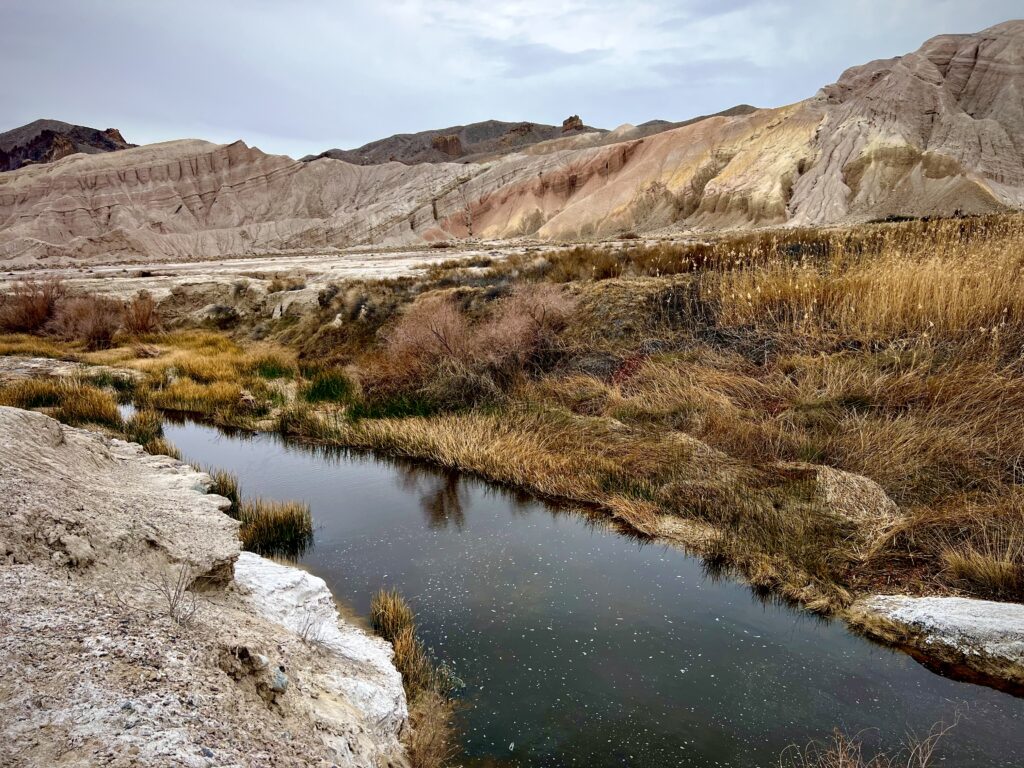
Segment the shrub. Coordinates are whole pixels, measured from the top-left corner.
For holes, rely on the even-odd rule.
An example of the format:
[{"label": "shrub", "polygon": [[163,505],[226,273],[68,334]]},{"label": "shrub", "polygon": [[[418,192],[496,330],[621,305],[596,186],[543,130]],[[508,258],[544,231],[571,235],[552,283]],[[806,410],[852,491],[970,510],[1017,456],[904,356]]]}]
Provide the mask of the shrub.
[{"label": "shrub", "polygon": [[119,330],[122,318],[123,304],[117,300],[96,296],[84,296],[66,300],[59,305],[57,312],[49,326],[58,336],[66,340],[84,341],[89,350],[110,348],[115,333]]},{"label": "shrub", "polygon": [[154,333],[160,330],[161,324],[157,303],[147,291],[141,291],[124,306],[122,323],[124,331],[133,336],[142,336]]},{"label": "shrub", "polygon": [[32,333],[40,331],[53,317],[59,301],[65,296],[64,284],[56,278],[44,281],[27,280],[16,283],[10,294],[0,295],[0,330],[8,332],[25,332]]},{"label": "shrub", "polygon": [[275,275],[267,285],[267,289],[268,293],[275,293],[285,291],[289,291],[300,290],[306,287],[305,279],[301,277],[291,277]]},{"label": "shrub", "polygon": [[507,298],[497,301],[490,318],[473,325],[448,296],[430,296],[411,305],[386,335],[381,356],[370,363],[366,378],[366,412],[370,413],[385,403],[413,403],[416,411],[456,409],[494,402],[524,376],[537,373],[551,366],[558,357],[560,336],[574,308],[574,302],[555,286],[542,285],[522,288]]}]

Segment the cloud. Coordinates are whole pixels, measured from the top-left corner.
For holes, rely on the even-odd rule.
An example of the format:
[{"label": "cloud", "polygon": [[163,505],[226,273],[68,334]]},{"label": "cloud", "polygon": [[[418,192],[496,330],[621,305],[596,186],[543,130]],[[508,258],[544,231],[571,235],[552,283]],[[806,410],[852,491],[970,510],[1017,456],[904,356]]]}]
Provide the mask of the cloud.
[{"label": "cloud", "polygon": [[101,127],[117,126],[135,143],[194,136],[224,142],[242,137],[268,151],[302,155],[334,146],[351,147],[388,135],[492,118],[556,123],[576,112],[589,124],[608,127],[660,118],[679,120],[746,102],[770,107],[808,97],[850,65],[915,50],[927,37],[943,32],[977,30],[1019,14],[1019,0],[854,0],[826,3],[815,0],[593,0],[397,0],[379,3],[298,0],[284,4],[270,0],[121,0],[87,3],[74,0],[5,0],[0,35],[0,63],[6,84],[2,130],[44,116]]},{"label": "cloud", "polygon": [[610,50],[588,49],[580,51],[570,51],[562,50],[545,43],[521,42],[511,42],[494,39],[484,39],[479,42],[479,50],[490,64],[497,65],[497,75],[512,78],[523,78],[541,74],[551,74],[565,68],[592,64],[610,56]]}]

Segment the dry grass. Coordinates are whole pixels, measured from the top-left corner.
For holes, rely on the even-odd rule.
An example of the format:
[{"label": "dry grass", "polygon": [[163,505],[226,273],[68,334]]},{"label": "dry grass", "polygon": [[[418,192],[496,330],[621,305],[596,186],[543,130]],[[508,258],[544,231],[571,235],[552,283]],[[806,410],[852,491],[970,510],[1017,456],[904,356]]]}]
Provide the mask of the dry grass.
[{"label": "dry grass", "polygon": [[837,730],[828,741],[811,743],[805,747],[787,749],[780,760],[780,768],[927,768],[939,760],[939,745],[942,738],[959,723],[957,717],[951,725],[939,724],[933,727],[927,736],[919,738],[909,737],[903,747],[894,753],[876,751],[870,755],[862,735],[850,736]]},{"label": "dry grass", "polygon": [[215,468],[198,468],[211,476],[212,484],[208,491],[209,493],[219,495],[228,499],[231,503],[227,513],[236,519],[240,519],[242,503],[239,482],[237,476],[227,471]]},{"label": "dry grass", "polygon": [[146,399],[150,406],[160,409],[212,415],[237,409],[242,400],[242,389],[240,384],[220,381],[207,384],[199,383],[190,379],[178,379],[161,388],[150,390]]},{"label": "dry grass", "polygon": [[409,704],[411,732],[406,735],[406,748],[413,768],[438,768],[448,764],[455,752],[452,723],[454,705],[451,697],[456,683],[449,670],[435,665],[417,636],[414,613],[402,596],[396,591],[380,590],[371,600],[371,623],[376,632],[393,645],[395,666],[402,675],[404,687]]},{"label": "dry grass", "polygon": [[283,502],[261,499],[249,499],[242,502],[238,511],[238,518],[241,523],[240,534],[244,549],[266,556],[297,558],[310,546],[313,536],[312,515],[308,504],[293,501]]},{"label": "dry grass", "polygon": [[108,392],[93,385],[70,379],[35,379],[16,382],[0,388],[0,404],[27,409],[47,409],[48,413],[58,420],[71,425],[81,425],[92,424],[119,430],[123,424],[115,398]]},{"label": "dry grass", "polygon": [[125,421],[123,429],[124,436],[128,441],[137,443],[144,446],[157,444],[156,441],[163,438],[163,420],[159,413],[151,409],[142,409],[137,411]]},{"label": "dry grass", "polygon": [[156,455],[165,455],[178,460],[182,459],[181,452],[171,443],[161,436],[152,440],[145,444],[144,448],[148,453]]},{"label": "dry grass", "polygon": [[77,351],[60,342],[34,335],[22,333],[0,335],[0,356],[24,356],[74,360],[78,357]]},{"label": "dry grass", "polygon": [[396,591],[381,590],[374,597],[371,604],[371,621],[374,631],[391,643],[403,629],[413,627],[415,619],[412,609],[400,594]]}]

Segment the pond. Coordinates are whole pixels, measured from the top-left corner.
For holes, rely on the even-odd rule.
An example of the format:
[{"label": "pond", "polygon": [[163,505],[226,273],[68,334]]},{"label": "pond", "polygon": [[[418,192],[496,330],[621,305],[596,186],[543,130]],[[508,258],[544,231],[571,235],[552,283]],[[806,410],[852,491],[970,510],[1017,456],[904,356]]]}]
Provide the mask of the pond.
[{"label": "pond", "polygon": [[840,623],[823,621],[790,607],[760,600],[744,585],[706,573],[700,561],[679,550],[630,536],[590,514],[565,509],[458,474],[372,456],[285,443],[274,435],[228,435],[208,426],[189,422],[165,425],[166,434],[188,460],[238,474],[244,494],[309,501],[316,521],[314,545],[300,562],[325,579],[340,601],[367,616],[371,594],[383,587],[399,589],[414,607],[425,643],[462,678],[463,766],[776,766],[786,746],[827,738],[836,727],[870,742],[896,746],[910,733],[925,735],[936,722],[961,719],[941,742],[939,765],[986,768],[1024,763],[1024,699],[936,675],[904,655],[855,636]]}]

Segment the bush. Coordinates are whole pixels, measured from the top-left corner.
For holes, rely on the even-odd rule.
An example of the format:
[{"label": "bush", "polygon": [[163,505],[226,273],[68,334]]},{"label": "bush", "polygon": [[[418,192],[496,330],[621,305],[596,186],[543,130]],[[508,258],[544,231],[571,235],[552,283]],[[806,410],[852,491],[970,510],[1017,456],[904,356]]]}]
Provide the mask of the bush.
[{"label": "bush", "polygon": [[161,323],[157,303],[147,291],[140,291],[135,297],[124,306],[122,322],[124,331],[133,336],[141,336],[151,334],[161,329]]},{"label": "bush", "polygon": [[6,295],[0,295],[0,330],[7,332],[19,332],[32,333],[40,331],[52,320],[58,303],[66,295],[63,283],[57,279],[43,281],[27,280],[16,283],[11,293]]},{"label": "bush", "polygon": [[267,286],[268,293],[274,293],[288,291],[300,290],[306,287],[305,279],[300,277],[289,277],[277,275],[271,279]]},{"label": "bush", "polygon": [[124,304],[116,300],[97,296],[83,296],[67,300],[59,305],[57,312],[49,326],[57,336],[69,341],[84,341],[89,350],[110,348],[115,333],[120,329]]},{"label": "bush", "polygon": [[367,404],[363,411],[370,413],[384,403],[413,403],[418,410],[453,410],[497,401],[524,376],[532,375],[551,367],[560,355],[559,336],[574,308],[574,302],[555,285],[539,285],[522,288],[509,297],[497,301],[489,319],[473,325],[448,296],[428,297],[412,304],[386,336],[382,356],[372,361],[366,377]]}]

